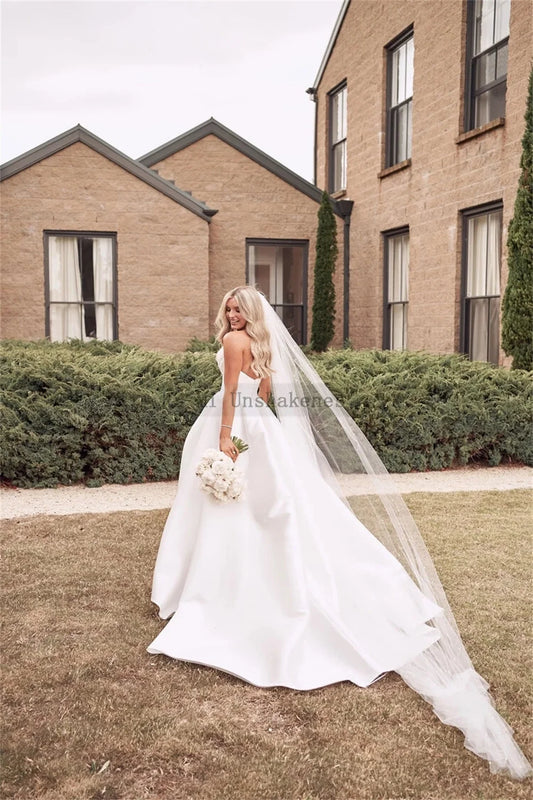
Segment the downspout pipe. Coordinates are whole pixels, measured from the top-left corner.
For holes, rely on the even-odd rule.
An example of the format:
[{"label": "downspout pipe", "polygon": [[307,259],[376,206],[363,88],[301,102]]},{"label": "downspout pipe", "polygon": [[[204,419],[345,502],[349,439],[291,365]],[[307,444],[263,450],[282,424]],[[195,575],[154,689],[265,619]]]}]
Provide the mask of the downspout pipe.
[{"label": "downspout pipe", "polygon": [[309,96],[311,101],[315,102],[314,129],[314,137],[313,160],[313,182],[316,187],[317,183],[317,130],[318,104],[317,89],[313,87],[306,89],[306,92]]},{"label": "downspout pipe", "polygon": [[344,221],[343,238],[343,296],[344,300],[343,309],[343,342],[346,342],[349,338],[350,296],[349,298],[350,286],[350,232],[351,218],[354,202],[347,199],[341,199],[336,201],[337,208]]}]

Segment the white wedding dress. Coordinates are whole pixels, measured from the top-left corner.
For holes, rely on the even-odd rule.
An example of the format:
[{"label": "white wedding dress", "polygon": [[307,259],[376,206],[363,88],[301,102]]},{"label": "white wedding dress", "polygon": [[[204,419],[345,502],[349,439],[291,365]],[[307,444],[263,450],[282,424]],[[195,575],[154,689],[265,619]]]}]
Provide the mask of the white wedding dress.
[{"label": "white wedding dress", "polygon": [[[257,395],[259,381],[241,372],[232,431],[250,446],[236,461],[246,478],[245,496],[239,501],[222,503],[204,492],[194,472],[205,450],[218,445],[223,388],[211,399],[190,430],[183,449],[178,492],[166,523],[156,561],[152,597],[162,618],[169,620],[147,651],[217,668],[260,687],[279,686],[307,690],[344,680],[366,687],[386,672],[399,669],[439,639],[439,631],[430,621],[442,612],[439,606],[419,589],[393,555],[366,529],[328,484],[308,456],[290,448],[277,417]],[[222,372],[223,350],[216,354]]]}]

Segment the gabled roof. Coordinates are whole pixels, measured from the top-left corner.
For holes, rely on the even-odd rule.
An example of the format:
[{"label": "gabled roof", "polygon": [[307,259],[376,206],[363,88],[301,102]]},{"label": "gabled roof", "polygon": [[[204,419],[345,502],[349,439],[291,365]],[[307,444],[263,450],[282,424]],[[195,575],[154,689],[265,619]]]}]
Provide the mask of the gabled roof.
[{"label": "gabled roof", "polygon": [[323,192],[315,186],[268,155],[212,117],[210,119],[141,157],[138,162],[151,166],[186,148],[209,135],[213,135],[217,137],[312,199],[320,203]]},{"label": "gabled roof", "polygon": [[338,35],[347,11],[350,4],[350,0],[344,0],[343,4],[340,11],[334,27],[315,80],[311,88],[307,92],[315,93],[321,80],[335,44]]},{"label": "gabled roof", "polygon": [[195,199],[186,192],[181,190],[170,181],[164,179],[146,166],[132,159],[92,133],[80,125],[72,128],[8,162],[0,167],[0,180],[5,180],[77,142],[81,142],[171,199],[207,221],[218,211]]}]

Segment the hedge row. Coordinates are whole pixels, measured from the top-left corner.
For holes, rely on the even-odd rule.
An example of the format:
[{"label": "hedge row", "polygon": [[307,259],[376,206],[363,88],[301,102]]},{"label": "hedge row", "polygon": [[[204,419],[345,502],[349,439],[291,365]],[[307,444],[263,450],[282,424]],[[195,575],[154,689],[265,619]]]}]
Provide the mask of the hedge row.
[{"label": "hedge row", "polygon": [[327,352],[321,359],[314,359],[316,367],[324,381],[365,433],[390,471],[435,470],[476,461],[496,465],[506,461],[533,464],[533,394],[532,373],[508,370],[481,362],[472,362],[460,355],[437,356],[424,353],[340,350]]},{"label": "hedge row", "polygon": [[[26,343],[10,341],[2,343],[0,386],[2,390],[0,449],[2,456],[1,480],[22,487],[41,487],[84,482],[90,486],[177,478],[183,442],[190,426],[221,381],[211,347],[194,342],[191,351],[178,355],[164,355],[117,343]],[[531,374],[471,362],[461,357],[344,349],[310,357],[319,373],[370,439],[390,471],[438,469],[477,460],[497,464],[504,460],[533,464],[533,441],[530,433],[533,403]]]},{"label": "hedge row", "polygon": [[124,483],[171,479],[177,477],[183,442],[190,426],[217,386],[219,371],[211,353],[168,356],[117,343],[65,344],[7,342],[2,345],[2,368],[0,383],[2,390],[0,449],[2,456],[2,479],[22,487],[41,487],[84,482],[91,486],[107,483]]}]

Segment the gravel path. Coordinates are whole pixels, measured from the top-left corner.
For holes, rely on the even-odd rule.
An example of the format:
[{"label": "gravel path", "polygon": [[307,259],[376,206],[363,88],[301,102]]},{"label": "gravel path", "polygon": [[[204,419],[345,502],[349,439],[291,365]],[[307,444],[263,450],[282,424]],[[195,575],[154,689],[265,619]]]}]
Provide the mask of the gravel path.
[{"label": "gravel path", "polygon": [[[6,519],[39,515],[62,515],[88,513],[105,513],[115,511],[169,509],[176,493],[177,481],[126,485],[108,485],[97,488],[88,488],[84,486],[62,487],[55,489],[10,489],[4,488],[0,489],[1,518]],[[533,467],[500,466],[491,468],[483,467],[472,467],[434,472],[395,474],[391,477],[402,494],[418,492],[441,492],[507,490],[521,488],[533,489]],[[342,485],[347,494],[361,494],[369,491],[368,481],[351,478]]]}]

